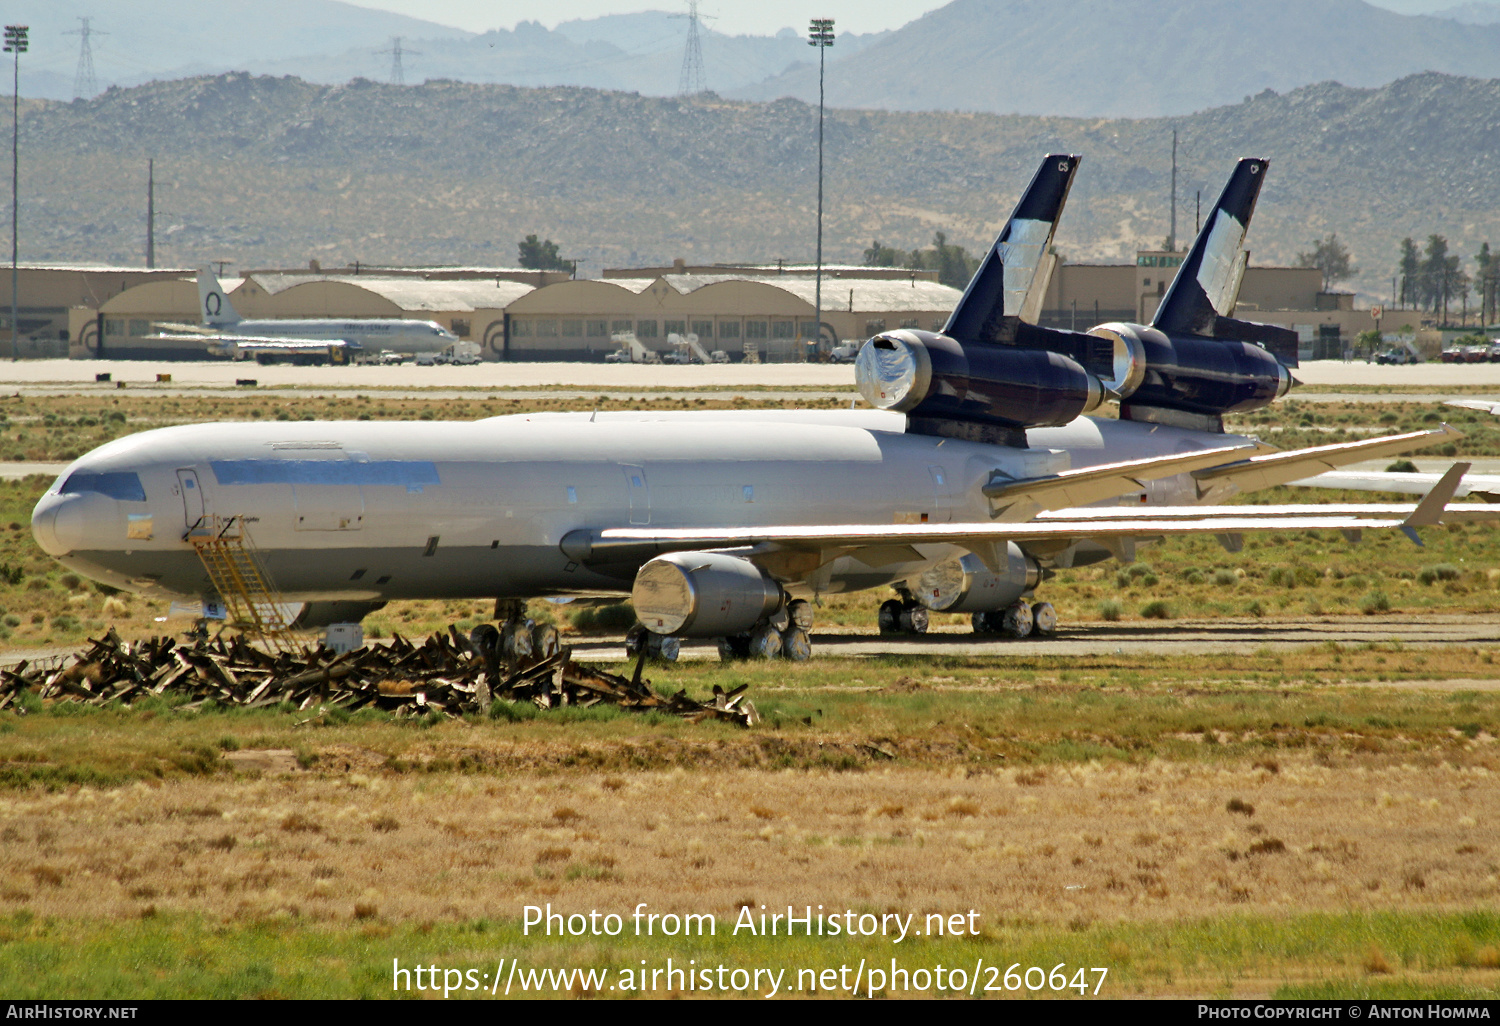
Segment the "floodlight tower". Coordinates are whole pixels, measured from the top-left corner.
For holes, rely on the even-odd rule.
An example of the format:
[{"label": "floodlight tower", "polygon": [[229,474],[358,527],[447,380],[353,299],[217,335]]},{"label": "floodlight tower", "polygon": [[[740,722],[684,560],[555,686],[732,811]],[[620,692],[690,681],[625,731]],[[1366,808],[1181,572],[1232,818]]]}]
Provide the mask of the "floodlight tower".
[{"label": "floodlight tower", "polygon": [[13,106],[13,174],[12,231],[12,291],[11,312],[12,360],[18,360],[19,344],[18,315],[18,151],[19,55],[28,51],[29,26],[9,25],[4,28],[5,52],[14,53]]},{"label": "floodlight tower", "polygon": [[824,74],[826,49],[834,44],[834,20],[829,17],[810,20],[809,44],[819,49],[820,74],[818,136],[817,244],[816,252],[815,307],[815,341],[821,342],[821,293],[823,214],[824,139]]}]

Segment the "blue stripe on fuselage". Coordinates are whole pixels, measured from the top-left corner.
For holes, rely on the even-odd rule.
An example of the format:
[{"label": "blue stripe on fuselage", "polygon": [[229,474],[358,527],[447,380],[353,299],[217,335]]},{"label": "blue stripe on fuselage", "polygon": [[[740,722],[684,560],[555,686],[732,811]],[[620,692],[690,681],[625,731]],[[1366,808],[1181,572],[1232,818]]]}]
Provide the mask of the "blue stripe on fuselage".
[{"label": "blue stripe on fuselage", "polygon": [[421,486],[441,484],[435,463],[426,461],[384,461],[356,462],[345,460],[302,460],[267,459],[211,461],[210,465],[219,485],[247,485],[284,484]]}]

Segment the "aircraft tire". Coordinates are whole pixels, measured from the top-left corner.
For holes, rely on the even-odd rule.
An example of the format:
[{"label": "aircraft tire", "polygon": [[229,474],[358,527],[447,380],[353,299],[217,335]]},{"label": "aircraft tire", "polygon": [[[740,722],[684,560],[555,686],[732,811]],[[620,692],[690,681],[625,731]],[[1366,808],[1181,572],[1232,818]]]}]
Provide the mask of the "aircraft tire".
[{"label": "aircraft tire", "polygon": [[811,631],[815,618],[815,610],[810,602],[800,599],[795,599],[788,605],[787,612],[790,624],[804,632]]},{"label": "aircraft tire", "polygon": [[1033,627],[1036,634],[1043,636],[1051,636],[1056,634],[1058,623],[1058,618],[1054,605],[1048,602],[1036,603],[1032,608]]},{"label": "aircraft tire", "polygon": [[717,638],[717,644],[721,661],[728,662],[749,659],[749,636],[744,634]]},{"label": "aircraft tire", "polygon": [[560,648],[560,641],[558,633],[555,627],[549,624],[538,624],[532,630],[532,642],[533,652],[539,660],[544,660],[557,654]]},{"label": "aircraft tire", "polygon": [[924,607],[919,606],[903,607],[899,617],[899,624],[903,632],[913,634],[923,634],[927,633],[930,621],[928,610]]},{"label": "aircraft tire", "polygon": [[501,647],[504,658],[513,665],[519,665],[530,660],[534,653],[532,637],[534,624],[531,620],[508,621],[501,632]]},{"label": "aircraft tire", "polygon": [[781,632],[781,656],[791,662],[805,662],[811,658],[812,648],[806,632],[799,627],[793,626]]},{"label": "aircraft tire", "polygon": [[469,635],[470,646],[474,653],[487,661],[497,655],[500,636],[499,630],[491,624],[485,623],[478,625],[472,629]]},{"label": "aircraft tire", "polygon": [[763,659],[768,660],[777,658],[781,655],[782,641],[781,632],[769,624],[762,624],[751,631],[749,638],[749,658],[754,659]]},{"label": "aircraft tire", "polygon": [[637,623],[628,630],[624,640],[624,646],[629,657],[639,654],[649,632],[643,625]]},{"label": "aircraft tire", "polygon": [[674,636],[648,633],[646,639],[648,657],[664,662],[675,663],[680,656],[681,640]]},{"label": "aircraft tire", "polygon": [[879,630],[881,634],[894,634],[901,632],[900,618],[903,608],[902,603],[898,600],[892,599],[885,602],[879,607],[878,618]]},{"label": "aircraft tire", "polygon": [[982,611],[972,614],[971,621],[973,632],[977,634],[991,634],[996,633],[993,615],[988,611]]},{"label": "aircraft tire", "polygon": [[1032,609],[1029,604],[1023,601],[1018,601],[999,613],[1001,632],[1008,637],[1020,639],[1030,635],[1033,627]]}]

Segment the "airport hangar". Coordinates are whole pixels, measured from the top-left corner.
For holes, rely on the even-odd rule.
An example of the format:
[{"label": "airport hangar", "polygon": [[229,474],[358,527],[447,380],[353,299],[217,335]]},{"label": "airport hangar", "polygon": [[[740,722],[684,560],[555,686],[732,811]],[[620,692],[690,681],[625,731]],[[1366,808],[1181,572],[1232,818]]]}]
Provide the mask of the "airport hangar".
[{"label": "airport hangar", "polygon": [[[670,351],[669,335],[696,333],[703,347],[740,359],[747,349],[770,361],[806,360],[807,341],[815,337],[815,280],[808,265],[750,264],[689,265],[680,260],[667,267],[605,269],[603,279],[571,279],[567,272],[503,268],[348,268],[336,270],[256,271],[222,282],[237,311],[244,317],[397,317],[431,319],[480,346],[484,360],[547,361],[596,360],[617,348],[610,336],[630,330],[650,350]],[[103,268],[23,268],[22,295],[35,297],[22,309],[23,355],[60,356],[63,334],[74,358],[204,359],[200,344],[145,342],[165,324],[198,322],[198,299],[192,271]],[[936,282],[932,271],[825,265],[822,287],[824,339],[859,340],[889,328],[939,328],[961,293]],[[1039,317],[1041,324],[1081,330],[1112,319],[1148,323],[1183,254],[1142,250],[1131,264],[1070,264],[1055,257]],[[1300,335],[1302,359],[1336,358],[1358,333],[1376,327],[1368,310],[1355,310],[1349,293],[1322,292],[1317,269],[1249,266],[1240,294],[1240,316],[1293,328]],[[45,300],[49,304],[43,328],[31,333],[26,312]]]}]

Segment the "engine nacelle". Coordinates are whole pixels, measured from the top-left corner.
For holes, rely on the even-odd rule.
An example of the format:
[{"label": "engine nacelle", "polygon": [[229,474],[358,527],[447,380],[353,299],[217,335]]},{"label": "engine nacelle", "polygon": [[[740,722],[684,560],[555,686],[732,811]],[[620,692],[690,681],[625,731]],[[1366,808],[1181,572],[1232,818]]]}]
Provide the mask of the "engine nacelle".
[{"label": "engine nacelle", "polygon": [[929,610],[950,613],[967,613],[998,610],[1010,605],[1035,588],[1041,579],[1041,568],[1014,543],[1006,543],[1006,568],[1000,573],[991,572],[977,556],[970,554],[936,564],[921,575],[914,590],[918,600]]},{"label": "engine nacelle", "polygon": [[1129,406],[1155,407],[1213,416],[1259,409],[1286,395],[1294,383],[1290,373],[1272,353],[1251,342],[1167,334],[1157,329],[1137,324],[1111,323],[1092,328],[1088,334],[1111,342],[1120,356],[1116,363],[1124,369],[1137,365],[1143,356],[1144,368],[1124,375],[1116,389],[1125,401],[1123,416],[1128,418]]},{"label": "engine nacelle", "polygon": [[1097,378],[1068,356],[1043,349],[984,343],[963,344],[945,335],[907,328],[878,335],[862,346],[856,361],[856,381],[862,396],[876,408],[905,413],[911,417],[992,425],[1011,429],[1063,425],[1101,405],[1107,394]]},{"label": "engine nacelle", "polygon": [[641,623],[654,633],[691,637],[717,637],[738,634],[754,627],[760,621],[777,613],[786,600],[780,585],[747,559],[717,553],[681,552],[655,557],[641,567],[635,578],[631,599]]}]

